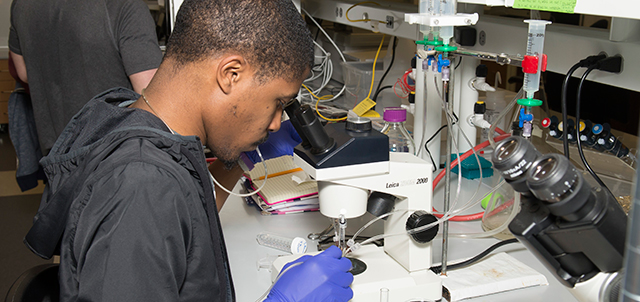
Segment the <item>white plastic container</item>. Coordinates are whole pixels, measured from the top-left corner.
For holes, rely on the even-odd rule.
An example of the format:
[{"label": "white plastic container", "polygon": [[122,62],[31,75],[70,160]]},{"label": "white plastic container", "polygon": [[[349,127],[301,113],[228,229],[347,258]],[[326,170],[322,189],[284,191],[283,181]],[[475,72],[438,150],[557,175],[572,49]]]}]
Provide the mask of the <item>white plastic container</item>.
[{"label": "white plastic container", "polygon": [[294,254],[302,254],[306,252],[307,248],[307,243],[305,239],[300,237],[290,238],[285,237],[264,232],[257,235],[256,239],[259,244],[265,246],[269,247]]}]

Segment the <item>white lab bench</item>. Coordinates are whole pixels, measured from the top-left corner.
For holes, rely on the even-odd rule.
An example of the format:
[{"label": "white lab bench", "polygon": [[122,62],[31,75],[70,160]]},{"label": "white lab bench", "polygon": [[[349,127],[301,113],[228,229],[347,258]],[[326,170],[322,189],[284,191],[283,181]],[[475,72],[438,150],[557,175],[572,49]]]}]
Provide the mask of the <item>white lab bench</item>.
[{"label": "white lab bench", "polygon": [[[224,206],[220,214],[233,278],[238,301],[254,301],[270,287],[271,281],[271,273],[264,269],[258,270],[257,263],[259,259],[269,256],[284,254],[276,250],[258,245],[255,238],[258,233],[265,231],[287,236],[306,238],[309,233],[323,231],[329,224],[329,220],[318,212],[312,212],[284,215],[262,216],[255,207],[246,205],[242,198],[231,196]],[[550,285],[525,288],[467,300],[472,302],[487,301],[511,301],[534,302],[562,301],[572,302],[577,301],[535,257],[519,243],[504,246],[493,252],[505,251],[510,255],[546,276]],[[449,242],[449,263],[473,257],[498,241],[497,239],[463,239],[451,238]],[[480,221],[450,223],[450,232],[481,232]],[[465,201],[469,199],[477,187],[477,181],[463,180],[460,201]],[[440,262],[441,248],[441,236],[434,241],[434,263]],[[443,184],[435,190],[434,205],[441,210]],[[316,243],[309,240],[309,252],[316,251]],[[381,233],[381,227],[373,225],[373,235]],[[457,181],[453,181],[451,191],[455,194]],[[488,191],[488,186],[483,185],[481,193]],[[349,225],[355,227],[356,222],[349,220]],[[475,210],[468,213],[477,212],[482,209],[478,206]],[[369,219],[373,216],[366,214],[363,219]],[[238,192],[240,186],[236,185],[234,192]]]}]

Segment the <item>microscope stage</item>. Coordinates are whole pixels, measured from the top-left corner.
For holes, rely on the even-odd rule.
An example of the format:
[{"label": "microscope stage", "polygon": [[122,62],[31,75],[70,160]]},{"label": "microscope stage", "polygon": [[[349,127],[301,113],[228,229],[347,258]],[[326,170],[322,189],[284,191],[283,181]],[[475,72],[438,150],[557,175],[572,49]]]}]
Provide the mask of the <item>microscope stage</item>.
[{"label": "microscope stage", "polygon": [[[380,289],[385,288],[389,289],[389,301],[405,301],[413,299],[420,301],[439,300],[442,294],[441,278],[429,270],[410,273],[399,264],[395,260],[385,253],[382,247],[378,247],[374,245],[365,245],[355,252],[349,254],[348,257],[358,259],[364,262],[368,268],[362,273],[354,276],[354,281],[351,286],[354,293],[353,302],[376,301],[380,300]],[[287,263],[300,257],[300,255],[281,256],[273,262],[272,276],[277,276],[283,266]]]}]

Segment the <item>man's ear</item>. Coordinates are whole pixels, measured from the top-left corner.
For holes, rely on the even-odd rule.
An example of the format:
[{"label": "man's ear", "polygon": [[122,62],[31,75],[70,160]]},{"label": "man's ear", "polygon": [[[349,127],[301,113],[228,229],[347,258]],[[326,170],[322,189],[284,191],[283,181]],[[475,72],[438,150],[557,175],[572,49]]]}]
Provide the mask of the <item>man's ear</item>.
[{"label": "man's ear", "polygon": [[216,78],[221,90],[226,94],[230,94],[240,81],[245,80],[250,78],[250,73],[247,61],[241,55],[232,55],[223,58],[220,62],[216,71]]}]

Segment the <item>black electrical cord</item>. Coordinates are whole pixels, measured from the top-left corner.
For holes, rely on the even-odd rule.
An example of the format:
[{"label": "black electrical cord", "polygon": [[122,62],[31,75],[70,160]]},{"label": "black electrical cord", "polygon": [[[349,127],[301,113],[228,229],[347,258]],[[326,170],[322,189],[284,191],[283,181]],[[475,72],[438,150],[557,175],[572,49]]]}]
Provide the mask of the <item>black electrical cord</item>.
[{"label": "black electrical cord", "polygon": [[563,127],[562,132],[563,130],[563,148],[565,157],[570,160],[569,148],[569,144],[567,134],[568,117],[567,108],[567,97],[568,83],[572,75],[576,70],[583,65],[579,62],[572,66],[565,76],[562,87],[561,98],[562,123]]},{"label": "black electrical cord", "polygon": [[567,103],[567,97],[568,83],[572,75],[578,68],[583,67],[590,67],[604,59],[608,57],[605,52],[601,52],[597,55],[589,56],[581,60],[577,63],[572,66],[565,77],[562,85],[561,102],[563,132],[563,148],[565,156],[570,160],[569,147],[568,139],[566,131],[568,122]]},{"label": "black electrical cord", "polygon": [[314,41],[317,41],[319,34],[321,30],[320,26],[322,26],[322,24],[323,20],[321,19],[320,18],[318,25],[319,23],[319,26],[315,36]]},{"label": "black electrical cord", "polygon": [[582,90],[584,82],[587,77],[595,68],[594,66],[588,68],[582,76],[579,83],[577,92],[576,101],[576,116],[577,140],[576,140],[578,152],[583,164],[587,170],[603,189],[605,189],[616,201],[617,199],[615,197],[606,185],[597,175],[590,166],[585,157],[583,152],[582,145],[579,135],[580,127],[580,110],[581,98]]},{"label": "black electrical cord", "polygon": [[[440,128],[425,142],[424,147],[425,149],[429,155],[430,158],[433,165],[433,172],[435,172],[439,166],[440,165],[437,165],[427,146],[442,130],[448,126],[447,124],[440,126]],[[457,119],[451,124],[454,125],[458,122],[458,117],[453,113],[454,118]]]},{"label": "black electrical cord", "polygon": [[458,68],[459,67],[461,63],[463,58],[462,57],[458,57],[458,61],[454,68],[454,70]]},{"label": "black electrical cord", "polygon": [[382,89],[380,88],[385,78],[391,69],[393,65],[395,57],[397,42],[398,38],[397,37],[393,37],[392,53],[392,57],[390,63],[385,72],[382,76],[379,82],[375,91],[376,91],[374,95],[373,101],[376,101],[377,97],[379,93]]},{"label": "black electrical cord", "polygon": [[[485,257],[493,251],[498,248],[505,245],[513,243],[517,243],[519,241],[514,238],[512,239],[504,240],[497,243],[491,246],[484,251],[478,255],[468,260],[458,263],[447,265],[447,269],[455,269],[464,267],[472,264],[480,260]],[[437,274],[441,272],[443,266],[439,265],[440,266],[434,266],[429,269]]]},{"label": "black electrical cord", "polygon": [[433,171],[431,172],[435,172],[438,168],[439,166],[435,161],[427,146],[443,129],[447,127],[446,123],[445,125],[443,125],[427,140],[424,146],[425,149],[427,153],[428,153],[433,166]]},{"label": "black electrical cord", "polygon": [[379,93],[386,89],[389,89],[394,87],[390,85],[387,86],[385,86],[377,90],[372,99],[373,100],[375,101],[376,100]]}]

